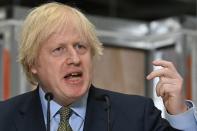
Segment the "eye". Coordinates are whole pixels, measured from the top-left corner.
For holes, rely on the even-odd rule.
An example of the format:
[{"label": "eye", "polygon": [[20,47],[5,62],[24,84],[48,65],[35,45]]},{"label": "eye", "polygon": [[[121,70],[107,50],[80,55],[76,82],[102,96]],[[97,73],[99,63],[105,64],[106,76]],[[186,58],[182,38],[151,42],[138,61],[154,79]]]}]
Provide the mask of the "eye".
[{"label": "eye", "polygon": [[62,47],[57,47],[59,48],[54,49],[54,51],[61,51],[62,49]]},{"label": "eye", "polygon": [[64,47],[59,47],[55,48],[52,52],[55,56],[59,56],[63,54],[65,49]]},{"label": "eye", "polygon": [[86,48],[86,46],[82,44],[78,43],[78,45],[77,43],[75,47],[78,49],[85,48]]},{"label": "eye", "polygon": [[75,48],[78,54],[85,54],[88,50],[88,45],[84,43],[77,43],[75,46]]}]

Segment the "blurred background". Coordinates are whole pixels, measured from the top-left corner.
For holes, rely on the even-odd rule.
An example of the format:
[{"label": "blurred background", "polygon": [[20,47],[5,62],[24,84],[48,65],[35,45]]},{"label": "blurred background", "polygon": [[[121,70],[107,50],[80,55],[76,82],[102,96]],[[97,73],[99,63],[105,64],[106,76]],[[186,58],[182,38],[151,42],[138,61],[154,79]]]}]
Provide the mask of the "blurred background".
[{"label": "blurred background", "polygon": [[[153,70],[159,68],[151,66],[151,62],[156,59],[163,59],[172,61],[184,79],[184,94],[186,98],[194,101],[197,106],[197,32],[197,0],[55,0],[58,2],[64,3],[80,9],[96,27],[97,34],[100,40],[105,46],[104,55],[99,60],[94,62],[95,67],[94,72],[94,79],[93,83],[99,87],[127,94],[134,94],[141,95],[153,98],[155,105],[163,111],[164,110],[161,99],[155,95],[155,86],[158,80],[147,81],[145,76]],[[52,2],[52,0],[0,0],[0,100],[4,100],[19,94],[32,90],[33,88],[27,81],[20,66],[17,61],[18,47],[18,40],[21,26],[25,17],[32,8],[41,4],[48,2]],[[162,117],[165,117],[164,112]]]},{"label": "blurred background", "polygon": [[[175,16],[192,15],[196,15],[196,0],[143,0],[56,0],[57,2],[66,3],[73,6],[77,7],[83,11],[84,13],[102,16],[115,17],[126,19],[131,19],[150,21],[157,19],[166,18],[166,17]],[[54,0],[0,0],[0,6],[4,6],[9,7],[11,11],[12,6],[18,6],[29,7],[29,8],[40,5],[40,4],[53,1]],[[11,12],[8,13],[10,13],[8,17],[11,17]]]}]

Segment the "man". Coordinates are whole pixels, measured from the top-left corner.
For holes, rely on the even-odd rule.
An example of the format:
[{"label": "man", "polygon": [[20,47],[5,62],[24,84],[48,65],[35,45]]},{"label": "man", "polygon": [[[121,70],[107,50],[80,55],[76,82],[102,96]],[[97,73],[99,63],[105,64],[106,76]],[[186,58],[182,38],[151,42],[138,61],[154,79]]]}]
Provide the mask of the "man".
[{"label": "man", "polygon": [[[160,116],[160,111],[154,107],[152,100],[144,97],[128,95],[112,92],[96,88],[92,84],[92,62],[94,58],[102,54],[102,45],[99,41],[95,33],[94,27],[86,18],[83,14],[76,9],[59,3],[48,3],[34,9],[26,18],[22,31],[19,53],[19,59],[30,83],[37,86],[37,89],[28,93],[12,98],[4,102],[0,103],[0,131],[42,131],[46,130],[47,120],[47,102],[44,97],[47,92],[51,92],[55,98],[51,102],[50,110],[51,112],[50,117],[51,131],[60,131],[67,130],[80,131],[103,131],[107,130],[116,131],[168,131],[178,129],[191,131],[197,129],[197,123],[195,118],[194,105],[190,102],[185,102],[182,93],[182,78],[177,72],[172,63],[162,60],[153,61],[153,65],[165,67],[164,68],[153,72],[146,78],[150,80],[156,77],[160,77],[160,81],[157,86],[157,94],[163,98],[164,104],[169,115],[170,124]],[[187,124],[182,123],[181,120],[187,122]]]}]

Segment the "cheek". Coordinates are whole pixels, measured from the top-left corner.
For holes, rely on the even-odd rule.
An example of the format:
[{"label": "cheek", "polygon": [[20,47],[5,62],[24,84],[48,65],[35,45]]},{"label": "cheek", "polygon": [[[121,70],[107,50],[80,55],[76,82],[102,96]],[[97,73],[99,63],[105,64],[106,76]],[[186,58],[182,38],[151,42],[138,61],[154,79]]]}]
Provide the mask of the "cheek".
[{"label": "cheek", "polygon": [[82,57],[81,58],[82,66],[85,73],[86,77],[88,77],[88,79],[90,79],[92,72],[92,65],[93,67],[92,63],[92,59],[90,55],[88,54]]},{"label": "cheek", "polygon": [[41,64],[40,63],[40,67],[39,70],[41,74],[42,72],[42,75],[49,77],[53,77],[51,78],[57,77],[57,75],[60,71],[59,72],[61,65],[62,64],[58,61],[52,61],[49,59],[50,60],[46,60],[42,59],[44,60],[40,62]]},{"label": "cheek", "polygon": [[85,62],[85,66],[87,69],[87,71],[88,69],[90,73],[92,71],[93,61],[91,57],[92,56],[88,56],[84,61]]},{"label": "cheek", "polygon": [[90,59],[85,63],[87,63],[86,68],[87,68],[86,71],[87,69],[89,79],[92,79],[93,71],[93,63],[92,59]]}]

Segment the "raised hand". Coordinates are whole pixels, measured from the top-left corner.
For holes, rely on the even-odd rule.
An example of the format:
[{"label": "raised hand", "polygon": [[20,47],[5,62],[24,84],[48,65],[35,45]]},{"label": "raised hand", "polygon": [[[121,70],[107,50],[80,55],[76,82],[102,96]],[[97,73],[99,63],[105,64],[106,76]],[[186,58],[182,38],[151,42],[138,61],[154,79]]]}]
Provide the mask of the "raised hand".
[{"label": "raised hand", "polygon": [[163,68],[156,70],[152,71],[147,77],[148,80],[154,79],[155,77],[159,77],[159,81],[156,87],[156,93],[157,95],[162,97],[164,105],[169,114],[176,115],[184,112],[187,111],[187,107],[184,100],[182,87],[183,83],[183,80],[179,73],[177,71],[172,62],[167,61],[163,60],[156,60],[151,63],[156,66],[160,66]]}]

